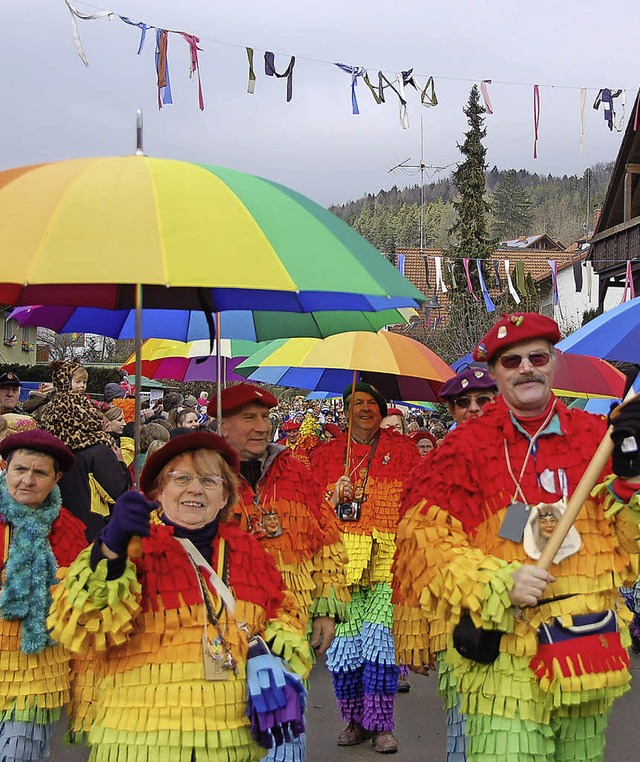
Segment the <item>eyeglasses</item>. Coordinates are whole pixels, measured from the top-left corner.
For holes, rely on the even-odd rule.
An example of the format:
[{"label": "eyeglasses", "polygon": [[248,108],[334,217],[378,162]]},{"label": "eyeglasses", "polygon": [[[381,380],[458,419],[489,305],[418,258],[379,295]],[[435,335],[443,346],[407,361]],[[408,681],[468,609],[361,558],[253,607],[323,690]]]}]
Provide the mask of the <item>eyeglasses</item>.
[{"label": "eyeglasses", "polygon": [[474,399],[478,406],[482,407],[493,399],[493,397],[485,395],[481,395],[474,398],[465,396],[459,397],[454,399],[454,404],[458,407],[462,409],[466,409],[470,407],[471,404]]},{"label": "eyeglasses", "polygon": [[192,474],[188,474],[180,472],[173,471],[168,474],[172,483],[178,487],[184,488],[190,485],[194,479],[198,479],[202,487],[206,490],[213,490],[224,484],[224,478],[219,475],[211,475],[197,476]]},{"label": "eyeglasses", "polygon": [[508,354],[500,356],[498,359],[503,368],[508,369],[517,369],[525,358],[533,367],[542,367],[547,365],[551,358],[551,353],[540,351],[529,353],[526,357],[518,354]]}]

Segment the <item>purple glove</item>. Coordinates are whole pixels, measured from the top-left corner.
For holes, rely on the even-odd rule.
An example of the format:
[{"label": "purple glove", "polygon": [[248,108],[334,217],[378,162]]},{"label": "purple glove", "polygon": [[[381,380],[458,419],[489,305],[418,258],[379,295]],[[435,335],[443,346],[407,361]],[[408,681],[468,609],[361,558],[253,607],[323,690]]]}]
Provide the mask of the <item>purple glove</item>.
[{"label": "purple glove", "polygon": [[149,502],[140,491],[130,490],[119,496],[114,506],[109,523],[103,528],[98,536],[98,540],[106,545],[108,549],[120,556],[126,555],[128,545],[131,538],[135,535],[145,537],[150,535],[150,513],[157,507],[157,503]]}]

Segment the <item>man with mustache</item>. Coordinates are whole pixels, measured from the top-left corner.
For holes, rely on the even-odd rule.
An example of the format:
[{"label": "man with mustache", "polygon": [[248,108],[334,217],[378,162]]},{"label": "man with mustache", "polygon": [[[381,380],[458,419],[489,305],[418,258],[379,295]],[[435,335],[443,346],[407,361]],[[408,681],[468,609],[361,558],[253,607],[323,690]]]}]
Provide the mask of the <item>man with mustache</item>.
[{"label": "man with mustache", "polygon": [[566,760],[602,761],[606,724],[613,699],[629,688],[628,658],[616,622],[626,616],[619,605],[618,585],[636,581],[640,508],[640,402],[630,402],[613,422],[613,475],[593,491],[573,526],[579,537],[569,554],[557,554],[549,571],[537,567],[523,540],[533,506],[548,507],[572,494],[605,433],[606,419],[568,408],[551,392],[555,367],[554,344],[561,338],[555,321],[536,313],[505,315],[489,331],[474,352],[474,360],[487,362],[500,394],[492,404],[449,434],[441,447],[413,472],[402,504],[406,511],[398,529],[394,574],[395,632],[398,659],[424,674],[438,657],[440,674],[439,685],[448,709],[456,708],[459,693],[461,711],[448,739],[448,760],[507,762],[558,762]]}]

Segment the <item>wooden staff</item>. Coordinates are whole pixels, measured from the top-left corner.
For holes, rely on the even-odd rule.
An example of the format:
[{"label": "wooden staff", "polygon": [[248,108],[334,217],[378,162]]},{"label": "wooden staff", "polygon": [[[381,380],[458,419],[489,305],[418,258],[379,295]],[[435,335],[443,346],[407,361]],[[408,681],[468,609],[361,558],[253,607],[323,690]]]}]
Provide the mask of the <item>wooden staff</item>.
[{"label": "wooden staff", "polygon": [[[551,536],[545,545],[536,566],[548,570],[552,564],[555,556],[576,519],[583,505],[588,498],[593,488],[598,482],[608,459],[613,453],[614,445],[611,435],[614,426],[610,425],[574,492],[569,499],[566,510],[559,520]],[[636,397],[632,387],[625,397],[624,401],[612,411],[611,416],[616,417],[623,405]]]}]

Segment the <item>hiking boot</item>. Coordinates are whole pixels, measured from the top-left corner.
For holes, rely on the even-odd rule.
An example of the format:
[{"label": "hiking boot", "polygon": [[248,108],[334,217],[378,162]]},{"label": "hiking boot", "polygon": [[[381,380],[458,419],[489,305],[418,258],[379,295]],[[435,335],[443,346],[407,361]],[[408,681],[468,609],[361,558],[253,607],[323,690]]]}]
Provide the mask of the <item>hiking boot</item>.
[{"label": "hiking boot", "polygon": [[397,693],[407,693],[411,690],[411,686],[408,679],[405,677],[399,677],[398,680]]},{"label": "hiking boot", "polygon": [[359,744],[372,737],[372,733],[364,728],[361,724],[351,721],[344,730],[339,733],[337,737],[337,744],[341,746],[350,746]]},{"label": "hiking boot", "polygon": [[397,740],[391,732],[377,732],[373,734],[372,739],[373,747],[376,752],[385,754],[396,753],[398,750],[398,744]]}]

